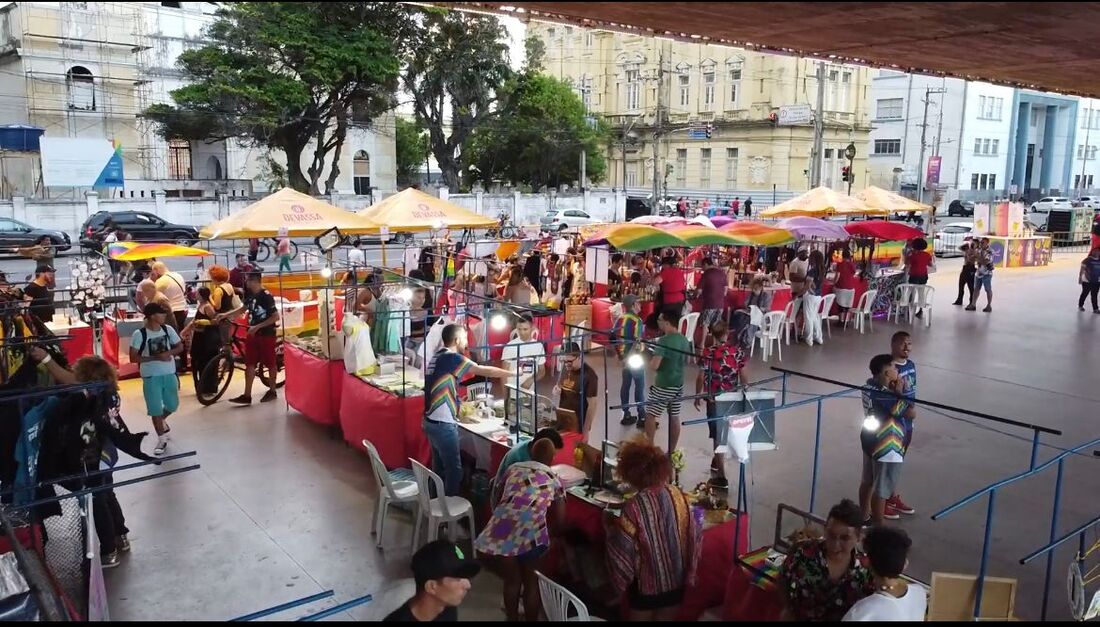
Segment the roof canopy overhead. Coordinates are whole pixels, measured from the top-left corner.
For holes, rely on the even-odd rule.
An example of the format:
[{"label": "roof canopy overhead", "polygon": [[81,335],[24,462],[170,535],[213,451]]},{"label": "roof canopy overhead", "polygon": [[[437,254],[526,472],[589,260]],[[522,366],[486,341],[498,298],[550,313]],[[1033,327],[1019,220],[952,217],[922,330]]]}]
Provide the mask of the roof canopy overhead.
[{"label": "roof canopy overhead", "polygon": [[567,23],[579,26],[667,37],[688,41],[734,46],[755,50],[829,59],[911,72],[940,75],[1100,98],[1100,45],[1100,3],[1090,2],[819,2],[659,2],[454,2],[437,4],[461,8],[489,10],[520,18]]}]

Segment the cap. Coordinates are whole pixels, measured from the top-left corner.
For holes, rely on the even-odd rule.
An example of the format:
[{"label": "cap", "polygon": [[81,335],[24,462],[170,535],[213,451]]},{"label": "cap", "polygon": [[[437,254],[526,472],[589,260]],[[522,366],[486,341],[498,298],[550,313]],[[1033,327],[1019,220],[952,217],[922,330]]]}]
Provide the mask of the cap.
[{"label": "cap", "polygon": [[38,273],[49,273],[56,272],[55,268],[51,265],[47,263],[37,265],[35,272]]},{"label": "cap", "polygon": [[149,317],[156,314],[168,314],[169,310],[159,303],[153,302],[145,305],[143,312],[144,316],[148,318]]},{"label": "cap", "polygon": [[428,581],[437,580],[445,578],[472,578],[480,572],[481,567],[475,560],[467,559],[459,547],[450,541],[444,540],[437,540],[427,544],[418,550],[412,557],[411,568],[418,588]]},{"label": "cap", "polygon": [[638,299],[636,295],[632,294],[627,294],[622,297],[622,308],[624,311],[628,310],[635,305]]}]

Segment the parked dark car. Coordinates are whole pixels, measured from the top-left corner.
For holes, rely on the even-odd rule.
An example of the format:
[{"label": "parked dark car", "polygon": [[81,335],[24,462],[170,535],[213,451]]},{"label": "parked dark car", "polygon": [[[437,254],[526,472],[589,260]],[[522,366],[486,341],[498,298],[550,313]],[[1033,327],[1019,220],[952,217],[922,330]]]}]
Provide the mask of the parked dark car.
[{"label": "parked dark car", "polygon": [[125,211],[115,212],[99,211],[91,216],[81,227],[81,244],[86,248],[98,249],[102,247],[105,227],[109,220],[116,226],[131,234],[133,241],[149,241],[172,242],[186,246],[193,245],[198,239],[198,230],[193,226],[170,223],[151,213],[136,211]]},{"label": "parked dark car", "polygon": [[36,228],[11,218],[0,217],[0,248],[7,249],[32,246],[44,236],[48,236],[56,252],[68,251],[71,247],[70,237],[64,232],[53,230]]},{"label": "parked dark car", "polygon": [[957,216],[966,217],[970,217],[974,215],[974,203],[972,202],[955,199],[949,205],[947,215],[950,217]]}]

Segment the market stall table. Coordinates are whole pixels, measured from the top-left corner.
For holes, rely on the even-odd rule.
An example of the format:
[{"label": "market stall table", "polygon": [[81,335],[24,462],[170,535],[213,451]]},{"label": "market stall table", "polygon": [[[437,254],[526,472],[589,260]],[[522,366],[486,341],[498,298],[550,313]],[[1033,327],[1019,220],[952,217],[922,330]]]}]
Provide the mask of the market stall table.
[{"label": "market stall table", "polygon": [[57,323],[52,321],[44,323],[46,327],[58,337],[63,337],[60,344],[63,351],[70,365],[81,357],[94,354],[94,344],[92,328],[87,324],[77,319],[70,322]]},{"label": "market stall table", "polygon": [[129,360],[130,339],[135,331],[144,326],[144,318],[119,319],[113,316],[106,316],[103,321],[102,350],[103,356],[106,361],[116,368],[119,380],[138,376],[139,369],[137,364],[132,364]]},{"label": "market stall table", "polygon": [[365,451],[361,441],[366,439],[374,445],[383,463],[389,468],[409,467],[409,457],[429,466],[431,461],[430,447],[422,426],[424,407],[423,395],[401,396],[379,388],[361,378],[344,372],[339,411],[339,418],[345,441],[356,448]]},{"label": "market stall table", "polygon": [[[759,570],[752,569],[741,563],[731,569],[725,582],[724,596],[722,604],[721,621],[781,621],[785,603],[782,594],[775,581],[763,576]],[[766,551],[767,547],[751,553]],[[744,561],[747,556],[743,555],[739,561]]]},{"label": "market stall table", "polygon": [[284,346],[285,388],[284,392],[287,404],[312,422],[328,426],[340,425],[341,396],[345,372],[343,360],[330,360],[312,353],[287,342]]}]

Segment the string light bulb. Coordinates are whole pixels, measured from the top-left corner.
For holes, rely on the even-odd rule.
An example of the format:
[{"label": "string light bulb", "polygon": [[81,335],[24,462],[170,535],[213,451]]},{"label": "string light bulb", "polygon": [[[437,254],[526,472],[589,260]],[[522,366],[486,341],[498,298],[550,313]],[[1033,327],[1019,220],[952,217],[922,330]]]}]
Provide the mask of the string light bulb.
[{"label": "string light bulb", "polygon": [[644,364],[644,360],[642,356],[637,353],[633,353],[626,359],[626,364],[629,369],[635,370],[639,370],[643,368]]},{"label": "string light bulb", "polygon": [[326,279],[330,278],[332,275],[332,269],[328,266],[324,266],[320,272],[321,276]]},{"label": "string light bulb", "polygon": [[872,415],[868,415],[863,421],[863,429],[869,431],[877,431],[879,428],[881,423],[876,417]]},{"label": "string light bulb", "polygon": [[504,314],[497,313],[492,316],[490,320],[490,327],[495,331],[502,331],[506,329],[508,325],[508,320]]}]

